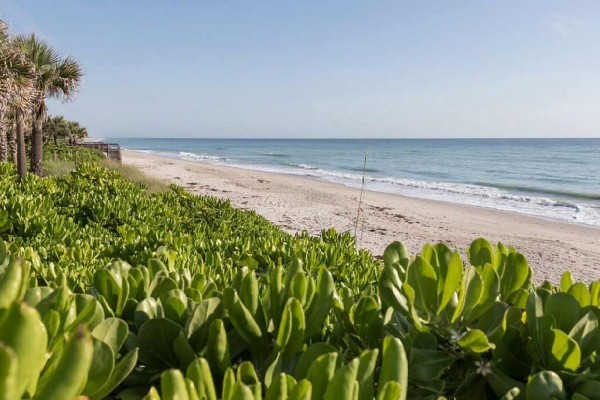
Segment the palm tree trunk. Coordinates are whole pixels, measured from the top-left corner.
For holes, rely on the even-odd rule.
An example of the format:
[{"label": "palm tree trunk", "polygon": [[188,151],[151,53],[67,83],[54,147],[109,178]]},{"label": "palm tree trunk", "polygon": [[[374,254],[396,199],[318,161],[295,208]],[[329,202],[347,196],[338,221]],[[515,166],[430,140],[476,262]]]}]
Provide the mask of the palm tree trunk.
[{"label": "palm tree trunk", "polygon": [[3,103],[0,106],[0,161],[7,162],[7,143],[8,145],[7,131],[5,123],[5,111],[6,109]]},{"label": "palm tree trunk", "polygon": [[7,145],[8,144],[6,127],[5,127],[3,119],[0,116],[0,161],[5,162],[8,160]]},{"label": "palm tree trunk", "polygon": [[10,125],[7,130],[8,148],[9,157],[13,164],[17,165],[17,136],[14,128],[11,123],[11,127]]},{"label": "palm tree trunk", "polygon": [[34,114],[33,129],[32,133],[31,156],[31,171],[40,177],[42,174],[42,168],[43,146],[43,132],[42,127],[43,119]]},{"label": "palm tree trunk", "polygon": [[17,135],[17,164],[19,177],[22,179],[24,178],[27,172],[26,160],[25,143],[25,128],[24,117],[22,111],[16,109],[16,123],[17,127],[16,131]]},{"label": "palm tree trunk", "polygon": [[5,162],[9,161],[8,160],[8,150],[7,145],[8,145],[6,128],[1,123],[0,125],[0,161]]}]

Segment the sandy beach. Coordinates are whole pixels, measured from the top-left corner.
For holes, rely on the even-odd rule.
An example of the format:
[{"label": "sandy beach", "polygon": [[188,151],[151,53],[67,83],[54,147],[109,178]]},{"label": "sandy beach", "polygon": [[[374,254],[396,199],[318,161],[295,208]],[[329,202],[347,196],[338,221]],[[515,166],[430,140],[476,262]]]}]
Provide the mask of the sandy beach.
[{"label": "sandy beach", "polygon": [[[487,209],[364,190],[357,234],[358,245],[379,256],[390,242],[397,240],[404,242],[413,253],[418,251],[423,244],[443,241],[463,252],[472,240],[478,237],[514,246],[528,258],[538,283],[546,279],[557,283],[563,271],[571,270],[576,280],[590,281],[600,278],[600,228],[566,223]],[[135,166],[149,175],[179,185],[194,194],[215,196],[228,199],[238,208],[254,210],[286,231],[292,233],[303,231],[316,235],[324,228],[335,227],[339,232],[349,231],[354,232],[360,193],[359,189],[322,181],[312,178],[270,173],[169,158],[133,151],[122,151],[123,163]]]}]

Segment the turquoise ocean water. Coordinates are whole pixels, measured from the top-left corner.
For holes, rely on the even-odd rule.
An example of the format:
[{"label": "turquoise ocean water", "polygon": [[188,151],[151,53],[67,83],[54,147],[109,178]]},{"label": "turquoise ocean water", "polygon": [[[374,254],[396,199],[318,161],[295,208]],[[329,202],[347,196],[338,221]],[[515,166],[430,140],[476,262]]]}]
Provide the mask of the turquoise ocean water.
[{"label": "turquoise ocean water", "polygon": [[[497,209],[600,227],[600,139],[367,139],[355,140],[265,139],[128,139],[110,139],[127,149],[138,150],[205,163],[218,164],[250,169],[306,176],[360,188],[363,173],[366,188],[371,190]],[[364,169],[365,151],[367,155],[367,165]]]}]

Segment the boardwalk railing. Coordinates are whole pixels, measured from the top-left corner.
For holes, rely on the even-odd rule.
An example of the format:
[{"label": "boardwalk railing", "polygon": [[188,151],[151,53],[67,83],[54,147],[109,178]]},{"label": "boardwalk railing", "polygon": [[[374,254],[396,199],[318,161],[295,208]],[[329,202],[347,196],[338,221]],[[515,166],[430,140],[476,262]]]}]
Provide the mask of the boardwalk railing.
[{"label": "boardwalk railing", "polygon": [[121,152],[119,144],[115,144],[100,142],[83,142],[81,143],[77,143],[77,146],[80,146],[93,149],[102,152],[107,158],[115,160],[121,162]]}]

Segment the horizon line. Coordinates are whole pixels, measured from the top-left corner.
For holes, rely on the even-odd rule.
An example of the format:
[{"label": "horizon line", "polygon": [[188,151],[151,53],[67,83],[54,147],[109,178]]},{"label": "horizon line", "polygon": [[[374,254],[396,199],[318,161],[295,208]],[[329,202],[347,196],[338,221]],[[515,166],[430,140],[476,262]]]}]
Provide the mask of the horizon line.
[{"label": "horizon line", "polygon": [[[200,140],[499,140],[508,139],[512,140],[516,139],[525,140],[559,140],[582,139],[600,139],[600,136],[555,137],[378,137],[374,138],[362,137],[343,138],[339,137],[295,137],[291,138],[279,137],[162,137],[110,136],[103,138],[98,138],[98,140],[115,139],[145,139],[158,140],[162,139],[177,140],[199,139]],[[88,139],[94,139],[94,136],[89,136]]]}]

